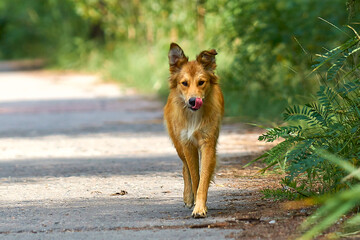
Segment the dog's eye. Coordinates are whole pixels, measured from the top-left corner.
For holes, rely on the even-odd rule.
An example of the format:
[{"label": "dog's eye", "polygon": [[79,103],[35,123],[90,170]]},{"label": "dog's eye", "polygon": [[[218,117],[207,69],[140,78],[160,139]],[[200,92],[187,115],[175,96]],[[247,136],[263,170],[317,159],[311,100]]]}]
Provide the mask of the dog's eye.
[{"label": "dog's eye", "polygon": [[198,84],[200,86],[201,86],[206,82],[204,81],[199,81]]},{"label": "dog's eye", "polygon": [[185,80],[184,82],[182,82],[183,87],[184,86],[188,86],[188,84]]}]

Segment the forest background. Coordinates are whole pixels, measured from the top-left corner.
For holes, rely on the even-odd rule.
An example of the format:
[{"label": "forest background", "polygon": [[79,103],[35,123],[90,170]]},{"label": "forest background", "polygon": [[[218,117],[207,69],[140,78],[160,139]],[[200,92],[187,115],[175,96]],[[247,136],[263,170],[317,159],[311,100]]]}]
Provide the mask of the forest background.
[{"label": "forest background", "polygon": [[40,58],[46,60],[49,66],[57,68],[83,70],[101,73],[105,79],[115,80],[136,88],[141,91],[166,96],[167,92],[168,65],[167,54],[170,42],[177,42],[192,60],[201,50],[215,48],[219,53],[217,57],[218,71],[226,102],[226,116],[240,116],[241,121],[278,122],[286,106],[308,102],[318,88],[321,80],[317,75],[311,73],[315,55],[332,48],[348,37],[343,33],[352,31],[344,26],[348,23],[347,5],[345,0],[328,0],[320,1],[304,0],[230,1],[200,0],[196,1],[186,0],[173,1],[159,0],[52,0],[25,1],[18,0],[1,0],[0,5],[0,59]]}]

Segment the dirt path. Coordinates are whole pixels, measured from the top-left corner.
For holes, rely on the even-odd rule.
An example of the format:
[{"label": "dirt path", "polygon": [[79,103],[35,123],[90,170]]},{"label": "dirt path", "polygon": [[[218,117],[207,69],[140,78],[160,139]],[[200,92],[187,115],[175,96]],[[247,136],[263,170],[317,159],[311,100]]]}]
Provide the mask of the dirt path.
[{"label": "dirt path", "polygon": [[[247,130],[238,125],[225,125],[222,130],[218,149],[220,166],[215,182],[210,188],[208,205],[209,217],[205,219],[191,219],[191,210],[183,208],[181,165],[162,125],[162,103],[152,98],[140,96],[111,84],[104,84],[95,76],[36,71],[32,72],[0,72],[0,238],[9,239],[204,239],[222,239],[226,238],[249,239],[267,239],[272,236],[287,237],[294,228],[286,227],[289,219],[275,213],[279,206],[260,199],[257,190],[275,183],[270,178],[255,175],[255,168],[243,170],[240,166],[266,148],[265,144],[257,142],[259,131]],[[276,232],[276,228],[283,229],[284,236]],[[264,214],[264,209],[273,209],[269,214]]]}]

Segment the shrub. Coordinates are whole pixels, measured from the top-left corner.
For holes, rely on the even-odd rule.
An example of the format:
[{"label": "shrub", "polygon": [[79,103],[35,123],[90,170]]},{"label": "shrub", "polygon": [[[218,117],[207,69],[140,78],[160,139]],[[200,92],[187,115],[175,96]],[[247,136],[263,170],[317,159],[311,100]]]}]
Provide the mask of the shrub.
[{"label": "shrub", "polygon": [[[349,237],[360,233],[360,213],[351,214],[352,210],[360,207],[360,184],[358,183],[350,187],[350,189],[341,191],[328,197],[323,206],[317,210],[314,214],[305,221],[301,226],[302,230],[307,230],[305,234],[300,238],[303,240],[312,239],[329,227],[337,222],[342,223],[342,232],[338,232],[334,234],[337,237]],[[336,156],[323,151],[316,151],[319,155],[336,165],[347,173],[348,175],[342,180],[345,181],[350,178],[355,178],[359,183],[360,179],[360,171],[347,161]],[[352,216],[345,220],[339,221],[344,215],[350,213]]]},{"label": "shrub", "polygon": [[231,51],[235,53],[234,62],[223,77],[226,102],[237,102],[228,107],[228,115],[244,115],[265,120],[271,119],[278,120],[281,113],[286,106],[307,102],[318,87],[318,83],[314,75],[308,76],[311,71],[312,54],[322,51],[322,47],[329,48],[341,43],[344,37],[340,31],[330,28],[328,24],[318,18],[320,17],[336,25],[342,25],[346,23],[345,1],[279,0],[256,1],[246,0],[244,1],[228,1],[225,5],[226,13],[224,33],[231,39]]},{"label": "shrub", "polygon": [[256,160],[263,159],[268,165],[263,171],[273,166],[280,168],[286,172],[285,183],[305,193],[309,196],[338,191],[351,185],[355,179],[351,179],[345,182],[340,181],[347,175],[341,168],[319,155],[315,150],[321,148],[339,156],[356,167],[360,167],[360,73],[359,68],[360,38],[356,32],[356,36],[337,47],[320,56],[314,66],[314,71],[327,66],[327,71],[323,79],[315,101],[301,106],[297,105],[287,108],[283,116],[288,125],[270,129],[258,139],[262,141],[271,142],[279,138],[285,139]]}]

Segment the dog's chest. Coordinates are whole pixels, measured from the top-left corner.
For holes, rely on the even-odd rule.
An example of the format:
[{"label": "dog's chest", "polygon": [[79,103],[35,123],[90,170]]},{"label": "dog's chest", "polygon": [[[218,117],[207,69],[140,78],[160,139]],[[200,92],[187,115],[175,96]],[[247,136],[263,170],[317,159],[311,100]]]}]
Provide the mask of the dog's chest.
[{"label": "dog's chest", "polygon": [[184,142],[190,141],[196,144],[197,142],[196,138],[194,137],[194,133],[198,131],[200,128],[201,122],[201,118],[200,114],[194,114],[190,116],[189,116],[187,120],[188,120],[186,125],[185,128],[182,129],[180,133],[181,135],[181,140]]}]

